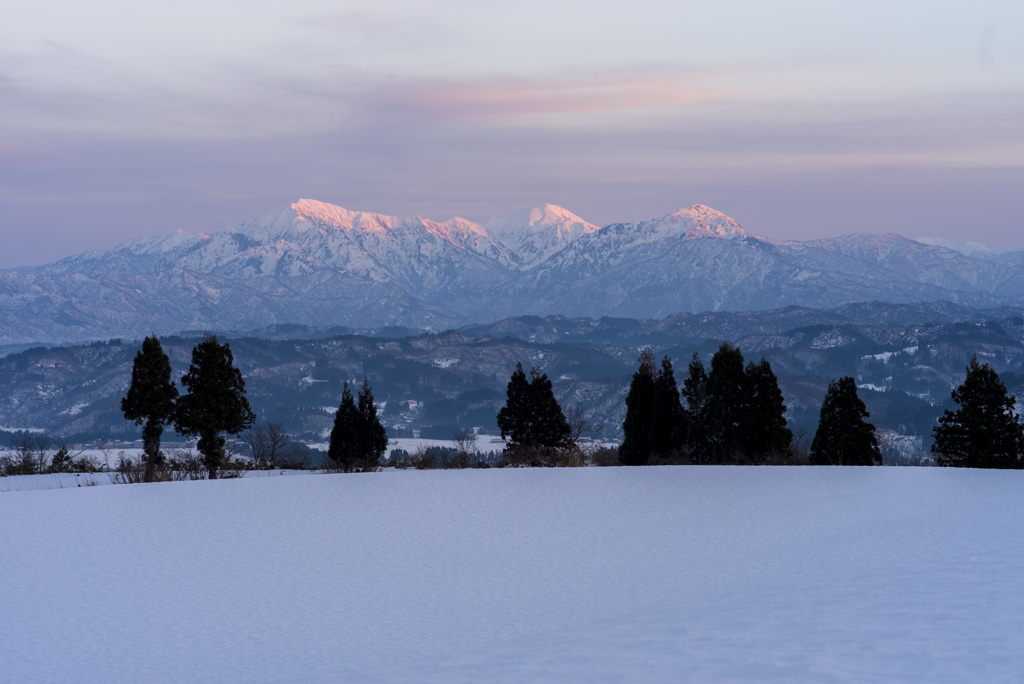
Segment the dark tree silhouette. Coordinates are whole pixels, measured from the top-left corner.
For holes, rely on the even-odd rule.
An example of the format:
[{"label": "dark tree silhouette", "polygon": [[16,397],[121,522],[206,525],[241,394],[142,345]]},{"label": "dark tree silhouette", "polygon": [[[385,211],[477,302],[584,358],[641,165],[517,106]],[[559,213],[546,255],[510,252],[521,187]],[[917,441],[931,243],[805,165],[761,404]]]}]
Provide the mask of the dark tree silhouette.
[{"label": "dark tree silhouette", "polygon": [[848,375],[830,383],[820,411],[819,423],[811,445],[810,460],[813,465],[881,465],[882,459],[875,435],[875,426],[865,421],[869,415],[863,402],[857,394],[855,380]]},{"label": "dark tree silhouette", "polygon": [[207,333],[202,341],[194,347],[190,368],[181,380],[182,386],[188,388],[189,392],[178,399],[174,422],[176,430],[181,434],[198,437],[197,447],[202,456],[210,478],[214,480],[224,460],[226,440],[224,434],[237,435],[251,426],[256,419],[245,395],[245,383],[239,370],[234,367],[233,356],[228,343],[220,344],[214,334]]},{"label": "dark tree silhouette", "polygon": [[358,394],[358,405],[352,394],[348,382],[344,384],[342,397],[331,432],[328,451],[328,458],[345,472],[359,471],[368,472],[376,469],[380,464],[380,458],[386,450],[388,440],[385,429],[378,418],[372,392],[366,377]]},{"label": "dark tree silhouette", "polygon": [[660,369],[656,369],[653,354],[650,350],[644,350],[640,356],[638,369],[633,377],[626,400],[627,411],[623,427],[624,439],[619,451],[620,462],[625,465],[646,465],[652,457],[664,462],[671,459],[685,444],[686,422],[671,361],[667,355],[663,358]]},{"label": "dark tree silhouette", "polygon": [[711,369],[708,375],[706,403],[703,422],[708,435],[703,445],[694,445],[714,461],[723,461],[732,458],[743,449],[742,430],[748,393],[748,382],[744,369],[742,352],[724,341],[712,358]]},{"label": "dark tree silhouette", "polygon": [[769,362],[763,357],[759,363],[749,362],[746,368],[747,384],[746,408],[742,422],[742,437],[744,449],[748,455],[756,460],[762,460],[773,454],[781,454],[787,452],[792,441],[792,432],[788,428],[785,416],[786,406],[776,377]]},{"label": "dark tree silhouette", "polygon": [[335,418],[330,437],[328,451],[328,458],[344,471],[349,472],[356,468],[359,459],[360,449],[360,415],[348,383],[345,381],[341,400]]},{"label": "dark tree silhouette", "polygon": [[497,422],[502,439],[512,445],[525,445],[529,443],[532,435],[530,422],[532,414],[530,392],[530,384],[522,367],[522,363],[517,363],[508,383],[506,393],[507,397],[506,402],[497,415]]},{"label": "dark tree silhouette", "polygon": [[1015,398],[1008,395],[1006,388],[996,372],[987,364],[979,365],[976,356],[971,357],[964,382],[952,392],[952,399],[960,407],[955,411],[945,410],[937,425],[933,427],[934,441],[932,450],[939,465],[981,468],[1021,468],[1024,451],[1024,429],[1015,412]]},{"label": "dark tree silhouette", "polygon": [[528,380],[520,362],[515,369],[506,388],[507,401],[496,417],[502,437],[512,449],[528,448],[555,449],[565,447],[568,443],[571,431],[567,420],[553,392],[551,381],[536,367],[532,368]]},{"label": "dark tree silhouette", "polygon": [[686,403],[684,408],[686,432],[685,441],[689,446],[693,460],[706,462],[708,458],[706,446],[709,440],[709,430],[707,422],[708,398],[708,377],[704,366],[696,350],[688,366],[688,376],[684,381],[681,393]]},{"label": "dark tree silhouette", "polygon": [[358,395],[357,411],[359,416],[359,423],[360,433],[359,438],[360,466],[365,473],[379,468],[381,456],[386,452],[388,438],[385,429],[378,417],[373,395],[367,378],[364,375],[364,381]]},{"label": "dark tree silhouette", "polygon": [[121,401],[121,409],[126,419],[143,426],[142,437],[145,460],[143,482],[152,482],[157,468],[162,462],[160,442],[164,427],[173,421],[179,392],[171,379],[172,371],[169,360],[156,336],[152,335],[145,338],[141,349],[134,358],[129,389]]},{"label": "dark tree silhouette", "polygon": [[669,460],[685,448],[687,431],[688,426],[673,368],[670,358],[666,355],[662,358],[661,367],[655,379],[655,391],[650,441],[652,455],[664,461]]},{"label": "dark tree silhouette", "polygon": [[656,398],[656,375],[653,353],[649,350],[643,350],[639,358],[639,366],[633,377],[625,402],[627,407],[623,428],[624,438],[619,450],[619,460],[624,465],[647,465],[652,449],[651,440],[653,411]]}]

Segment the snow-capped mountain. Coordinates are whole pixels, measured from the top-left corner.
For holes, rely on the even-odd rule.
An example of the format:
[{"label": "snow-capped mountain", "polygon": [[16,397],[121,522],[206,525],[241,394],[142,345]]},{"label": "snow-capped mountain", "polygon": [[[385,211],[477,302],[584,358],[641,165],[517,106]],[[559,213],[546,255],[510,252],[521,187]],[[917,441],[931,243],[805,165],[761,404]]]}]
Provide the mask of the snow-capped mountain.
[{"label": "snow-capped mountain", "polygon": [[521,314],[649,317],[710,310],[760,310],[791,305],[831,307],[855,301],[949,301],[978,306],[1024,303],[1024,251],[963,251],[892,235],[852,235],[806,242],[776,241],[745,231],[735,220],[706,206],[694,205],[659,218],[599,227],[558,206],[542,205],[480,224],[458,218],[438,222],[421,217],[399,218],[350,210],[305,198],[280,207],[256,219],[207,234],[178,231],[169,235],[132,240],[113,249],[87,252],[41,267],[0,271],[0,347],[111,338],[209,328],[247,330],[279,323],[368,327],[390,325],[438,329]]},{"label": "snow-capped mountain", "polygon": [[525,269],[531,268],[546,260],[578,237],[598,231],[599,227],[584,220],[564,208],[547,204],[521,211],[504,218],[492,219],[484,224],[491,235],[498,239],[516,255],[518,265]]}]

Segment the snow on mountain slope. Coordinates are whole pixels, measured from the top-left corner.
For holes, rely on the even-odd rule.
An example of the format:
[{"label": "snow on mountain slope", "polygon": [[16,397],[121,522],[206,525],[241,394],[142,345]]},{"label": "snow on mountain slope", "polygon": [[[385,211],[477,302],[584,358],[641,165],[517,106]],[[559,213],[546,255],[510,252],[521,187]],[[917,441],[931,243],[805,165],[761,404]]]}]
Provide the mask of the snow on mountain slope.
[{"label": "snow on mountain slope", "polygon": [[931,237],[924,237],[912,238],[916,241],[926,245],[942,247],[959,252],[970,256],[992,254],[1000,254],[1024,251],[1024,245],[1014,245],[1002,247],[992,247],[971,241],[954,241],[939,237],[935,236]]},{"label": "snow on mountain slope", "polygon": [[0,345],[69,342],[200,328],[247,329],[282,323],[315,325],[446,327],[525,314],[656,317],[683,311],[768,309],[794,305],[828,308],[855,301],[951,301],[977,307],[1024,303],[1024,251],[973,255],[892,235],[852,235],[806,242],[778,242],[746,231],[733,219],[700,203],[654,219],[597,227],[563,208],[544,204],[482,225],[458,217],[441,222],[419,217],[400,218],[351,210],[303,198],[254,219],[210,234],[178,233],[130,241],[112,250],[86,252],[43,267],[0,271]]},{"label": "snow on mountain slope", "polygon": [[523,268],[529,269],[542,262],[580,236],[599,231],[599,227],[584,220],[564,208],[548,204],[544,204],[524,210],[503,218],[492,219],[484,224],[489,233],[503,244],[515,255]]}]

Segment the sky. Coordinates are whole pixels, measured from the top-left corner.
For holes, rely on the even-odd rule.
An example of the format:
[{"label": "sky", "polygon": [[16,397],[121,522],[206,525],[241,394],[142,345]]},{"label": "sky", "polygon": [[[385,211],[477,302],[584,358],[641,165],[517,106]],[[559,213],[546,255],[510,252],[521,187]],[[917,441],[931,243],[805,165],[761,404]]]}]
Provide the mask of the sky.
[{"label": "sky", "polygon": [[245,221],[302,196],[379,214],[482,221],[545,202],[561,205],[597,225],[656,217],[695,203],[707,204],[735,218],[749,231],[777,239],[809,239],[853,232],[890,232],[1003,245],[1024,243],[1024,5],[1017,0],[708,1],[377,0],[373,2],[180,0],[161,4],[110,0],[35,0],[0,9],[0,268],[46,263],[81,250],[111,247],[129,238],[181,230],[208,232]]}]

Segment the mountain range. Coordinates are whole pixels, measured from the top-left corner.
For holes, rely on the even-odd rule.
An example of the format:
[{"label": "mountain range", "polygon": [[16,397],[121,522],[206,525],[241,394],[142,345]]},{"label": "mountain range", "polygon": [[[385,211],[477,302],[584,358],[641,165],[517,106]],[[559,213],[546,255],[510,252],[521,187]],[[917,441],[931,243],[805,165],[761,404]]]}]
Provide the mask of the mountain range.
[{"label": "mountain range", "polygon": [[934,240],[919,241],[893,234],[858,234],[813,241],[778,241],[747,232],[732,218],[700,204],[658,218],[599,227],[562,208],[547,204],[481,224],[457,218],[443,222],[352,211],[303,198],[253,220],[209,234],[181,232],[129,241],[113,249],[85,252],[47,265],[0,270],[0,352],[36,344],[54,344],[204,329],[252,330],[278,324],[372,328],[395,326],[423,329],[446,329],[521,315],[656,318],[679,312],[766,310],[795,305],[822,309],[863,301],[910,302],[946,301],[977,308],[1024,304],[1024,251],[968,248]]}]

